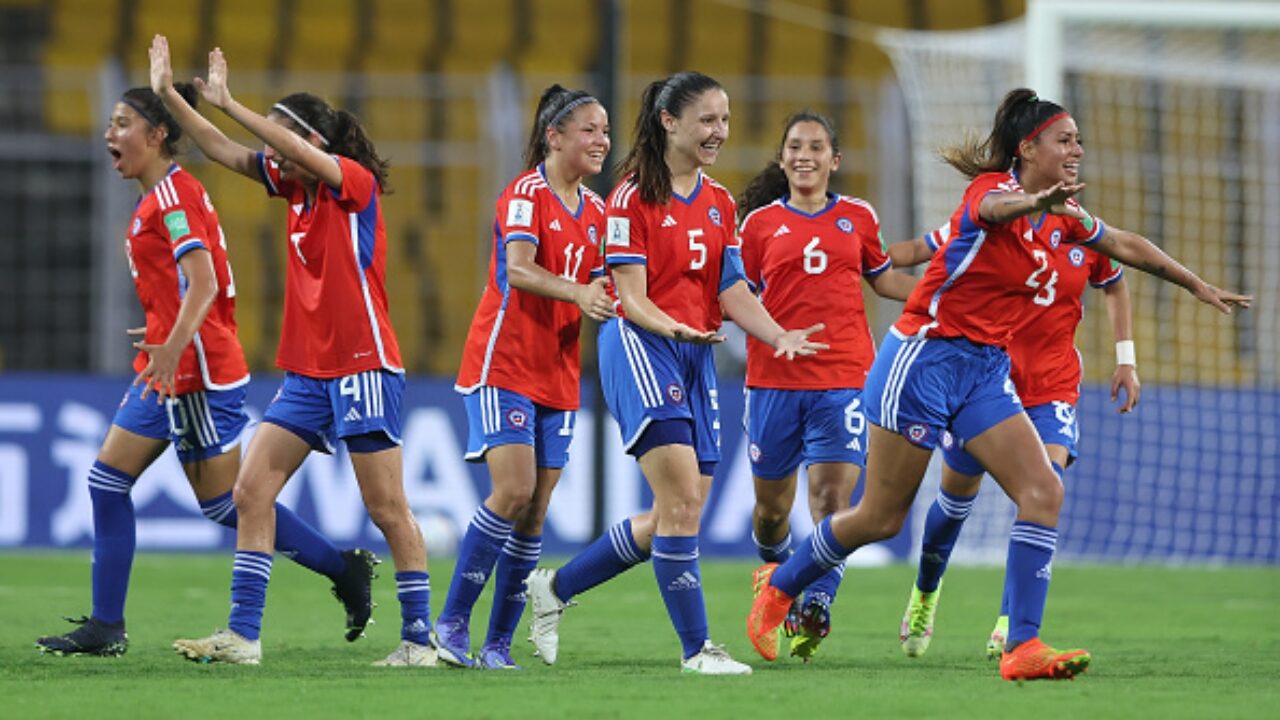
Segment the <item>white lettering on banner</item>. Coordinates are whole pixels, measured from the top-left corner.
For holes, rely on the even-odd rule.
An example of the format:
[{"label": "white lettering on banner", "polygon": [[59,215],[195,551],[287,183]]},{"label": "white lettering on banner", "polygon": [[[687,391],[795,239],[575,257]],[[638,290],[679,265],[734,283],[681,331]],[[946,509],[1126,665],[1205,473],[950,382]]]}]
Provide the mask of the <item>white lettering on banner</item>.
[{"label": "white lettering on banner", "polygon": [[[28,500],[29,468],[26,450],[22,445],[5,443],[0,445],[0,545],[20,545],[27,539],[28,527]],[[40,429],[42,422],[41,411],[37,405],[29,403],[0,403],[0,433],[34,433]]]},{"label": "white lettering on banner", "polygon": [[[713,510],[714,514],[710,517],[704,518],[703,525],[705,537],[712,542],[739,542],[745,532],[750,533],[750,519],[755,505],[753,482],[751,476],[746,442],[740,442],[738,451],[731,456],[732,463],[728,473],[719,480],[723,487],[719,488],[718,500]],[[798,487],[796,497],[803,497]],[[723,457],[722,462],[731,458]]]},{"label": "white lettering on banner", "polygon": [[579,412],[575,425],[578,429],[570,444],[568,462],[555,489],[547,514],[547,523],[561,540],[568,542],[583,543],[592,540],[594,486],[592,469],[594,449],[591,436],[592,414],[588,412]]},{"label": "white lettering on banner", "polygon": [[25,450],[20,445],[0,444],[0,546],[19,546],[26,540],[28,528],[28,463]]},{"label": "white lettering on banner", "polygon": [[443,513],[454,521],[460,533],[464,532],[482,498],[477,494],[452,422],[447,412],[438,408],[424,407],[407,412],[403,431],[404,447],[404,483],[408,501],[416,516],[424,517],[433,513]]},{"label": "white lettering on banner", "polygon": [[614,419],[610,417],[605,420],[605,451],[606,485],[604,526],[609,527],[644,510],[648,510],[648,505],[641,505],[642,489],[646,484],[635,460],[623,450],[619,427]]},{"label": "white lettering on banner", "polygon": [[53,464],[66,469],[66,492],[63,503],[53,512],[50,521],[50,537],[55,545],[69,545],[84,537],[92,537],[92,513],[86,477],[96,457],[108,424],[101,412],[89,406],[73,402],[66,402],[61,405],[57,414],[56,425],[60,433],[65,433],[70,438],[58,437],[52,441],[50,452]]},{"label": "white lettering on banner", "polygon": [[[308,489],[313,502],[317,529],[336,543],[362,540],[361,533],[367,518],[357,481],[345,448],[340,448],[333,455],[312,452],[277,497],[279,502],[292,509],[297,509],[304,487]],[[375,528],[371,537],[380,539],[381,535]]]}]

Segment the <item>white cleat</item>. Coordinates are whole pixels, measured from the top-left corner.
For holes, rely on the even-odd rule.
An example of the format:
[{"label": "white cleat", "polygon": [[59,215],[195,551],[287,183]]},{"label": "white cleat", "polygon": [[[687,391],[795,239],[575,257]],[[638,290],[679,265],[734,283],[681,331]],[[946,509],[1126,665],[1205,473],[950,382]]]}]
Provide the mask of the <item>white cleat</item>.
[{"label": "white cleat", "polygon": [[752,668],[748,665],[733,660],[722,646],[715,645],[708,639],[700,651],[693,656],[682,661],[682,672],[707,675],[748,675],[752,673]]},{"label": "white cleat", "polygon": [[434,667],[438,665],[437,649],[429,644],[425,645],[406,640],[402,640],[399,646],[384,659],[373,662],[372,665],[378,667]]},{"label": "white cleat", "polygon": [[249,640],[229,629],[219,629],[207,638],[197,639],[179,639],[174,641],[173,647],[186,658],[196,662],[205,663],[219,662],[233,664],[259,665],[262,656],[260,640]]},{"label": "white cleat", "polygon": [[554,591],[555,570],[547,568],[535,568],[525,580],[526,591],[531,613],[529,641],[535,646],[535,654],[539,656],[546,665],[554,665],[558,654],[558,629],[564,610],[577,603],[561,601]]}]

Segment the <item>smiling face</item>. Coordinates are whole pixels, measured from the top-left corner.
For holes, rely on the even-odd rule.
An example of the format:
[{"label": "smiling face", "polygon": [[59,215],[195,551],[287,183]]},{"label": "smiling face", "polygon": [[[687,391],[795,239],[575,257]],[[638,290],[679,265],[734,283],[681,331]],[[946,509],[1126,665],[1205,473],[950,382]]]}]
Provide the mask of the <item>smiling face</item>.
[{"label": "smiling face", "polygon": [[1080,163],[1084,153],[1079,130],[1073,118],[1067,115],[1054,122],[1031,141],[1022,143],[1019,150],[1021,159],[1021,175],[1024,186],[1049,186],[1058,182],[1079,183]]},{"label": "smiling face", "polygon": [[804,120],[793,124],[787,132],[781,152],[779,164],[788,179],[791,195],[818,195],[826,193],[831,173],[839,167],[840,155],[834,152],[827,129],[819,122]]},{"label": "smiling face", "polygon": [[697,167],[712,166],[718,157],[720,149],[729,136],[729,104],[727,93],[720,87],[711,87],[690,100],[681,110],[679,117],[674,117],[664,110],[660,118],[667,133],[667,150],[669,159],[683,158]]},{"label": "smiling face", "polygon": [[601,104],[591,102],[574,109],[568,118],[562,122],[563,130],[552,126],[547,129],[547,145],[552,153],[559,154],[565,163],[564,167],[569,175],[578,178],[597,175],[603,170],[604,163],[611,146],[610,131],[607,113]]},{"label": "smiling face", "polygon": [[123,102],[118,102],[114,107],[104,137],[108,151],[113,159],[112,167],[125,179],[140,179],[149,167],[158,163],[167,164],[169,160],[164,154],[164,130],[153,127],[131,107]]}]

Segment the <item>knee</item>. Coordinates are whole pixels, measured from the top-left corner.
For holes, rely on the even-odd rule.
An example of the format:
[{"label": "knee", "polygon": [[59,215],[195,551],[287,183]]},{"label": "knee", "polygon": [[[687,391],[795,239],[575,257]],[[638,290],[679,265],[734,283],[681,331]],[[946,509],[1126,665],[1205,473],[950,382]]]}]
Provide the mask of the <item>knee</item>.
[{"label": "knee", "polygon": [[832,514],[848,506],[848,497],[841,498],[839,492],[834,488],[827,487],[811,492],[810,501],[810,510],[815,522]]},{"label": "knee", "polygon": [[871,537],[867,542],[876,542],[894,537],[900,532],[904,524],[907,513],[905,509],[900,511],[896,510],[880,513],[869,522],[868,526]]},{"label": "knee", "polygon": [[660,516],[664,523],[675,527],[686,528],[697,528],[700,522],[701,512],[701,503],[699,497],[695,493],[690,495],[681,495],[665,499],[659,511]]},{"label": "knee", "polygon": [[754,514],[757,528],[766,531],[779,528],[789,521],[790,508],[781,503],[773,502],[769,500],[761,499],[756,502]]},{"label": "knee", "polygon": [[236,483],[232,492],[232,497],[236,513],[241,516],[258,514],[270,509],[274,503],[274,497],[263,488],[250,481],[241,480]]},{"label": "knee", "polygon": [[366,509],[373,523],[385,534],[388,529],[392,529],[405,522],[412,522],[413,518],[406,501],[402,498],[389,497],[373,501],[366,502]]},{"label": "knee", "polygon": [[1064,497],[1064,490],[1060,479],[1055,473],[1047,471],[1043,473],[1037,473],[1035,477],[1027,482],[1017,498],[1017,504],[1021,510],[1034,512],[1040,514],[1049,514],[1056,517],[1060,511]]},{"label": "knee", "polygon": [[525,518],[536,510],[533,506],[534,485],[530,483],[515,483],[500,487],[495,485],[486,503],[497,515],[509,520],[516,520]]}]

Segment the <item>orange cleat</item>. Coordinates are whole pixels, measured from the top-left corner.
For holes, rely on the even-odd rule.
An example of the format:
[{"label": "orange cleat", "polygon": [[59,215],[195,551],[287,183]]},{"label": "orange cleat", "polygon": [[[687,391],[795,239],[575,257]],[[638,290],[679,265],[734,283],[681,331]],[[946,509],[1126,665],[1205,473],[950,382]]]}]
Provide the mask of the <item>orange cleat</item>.
[{"label": "orange cleat", "polygon": [[768,583],[779,564],[768,563],[756,569],[753,573],[753,588],[754,602],[747,620],[747,634],[754,647],[766,661],[775,661],[778,655],[780,642],[779,630],[785,619],[794,599]]},{"label": "orange cleat", "polygon": [[1087,670],[1091,657],[1087,651],[1079,649],[1061,652],[1045,644],[1038,638],[1033,638],[1022,643],[1012,651],[1004,653],[999,664],[1002,679],[1015,681],[1042,679],[1071,679]]}]

